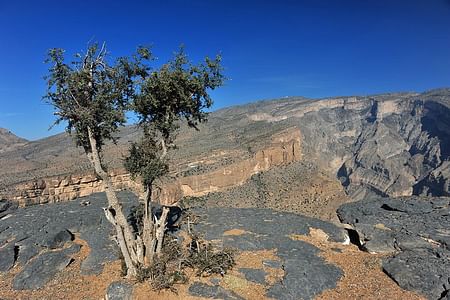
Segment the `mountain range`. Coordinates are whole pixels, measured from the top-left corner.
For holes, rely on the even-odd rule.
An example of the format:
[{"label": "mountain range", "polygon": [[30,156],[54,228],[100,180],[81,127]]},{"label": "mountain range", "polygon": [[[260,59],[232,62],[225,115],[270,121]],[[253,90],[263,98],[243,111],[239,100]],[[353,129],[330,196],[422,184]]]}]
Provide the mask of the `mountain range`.
[{"label": "mountain range", "polygon": [[[344,202],[361,199],[373,194],[390,197],[417,195],[436,196],[450,196],[450,89],[439,89],[420,93],[393,93],[378,95],[311,99],[295,97],[263,101],[222,109],[212,113],[207,124],[201,126],[199,132],[182,126],[176,142],[179,148],[171,155],[171,176],[186,197],[200,197],[214,205],[253,206],[288,210],[330,219],[336,207]],[[27,199],[24,204],[62,201],[63,189],[57,190],[65,179],[75,198],[84,188],[74,174],[83,179],[93,172],[81,149],[76,148],[70,137],[65,133],[30,142],[15,136],[3,128],[0,133],[0,195],[5,198]],[[133,126],[127,126],[118,133],[119,141],[117,145],[109,144],[105,147],[104,155],[113,173],[123,175],[122,161],[130,142],[137,139],[140,130]],[[123,176],[116,180],[122,181],[122,186],[130,186],[129,177]]]}]

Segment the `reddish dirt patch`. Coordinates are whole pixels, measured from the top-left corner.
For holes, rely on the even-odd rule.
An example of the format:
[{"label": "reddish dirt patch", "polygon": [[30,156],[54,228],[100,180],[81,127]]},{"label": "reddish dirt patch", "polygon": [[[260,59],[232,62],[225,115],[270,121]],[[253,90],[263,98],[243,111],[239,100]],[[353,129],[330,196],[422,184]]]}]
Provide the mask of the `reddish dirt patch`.
[{"label": "reddish dirt patch", "polygon": [[[400,299],[411,300],[426,299],[417,294],[403,290],[394,283],[381,269],[381,255],[375,255],[360,251],[356,246],[329,242],[325,233],[320,230],[312,229],[309,236],[292,235],[291,238],[304,241],[312,244],[322,250],[321,255],[329,262],[338,266],[344,271],[344,275],[335,289],[325,291],[316,299]],[[0,299],[50,299],[103,299],[109,284],[114,281],[121,280],[121,265],[119,260],[106,265],[101,275],[81,275],[80,270],[81,261],[86,258],[90,251],[86,242],[76,237],[74,242],[83,246],[79,252],[73,256],[74,261],[53,280],[41,289],[33,291],[14,291],[11,287],[13,278],[21,269],[16,267],[8,273],[0,274]],[[220,285],[226,289],[231,290],[246,299],[265,299],[266,286],[247,281],[244,275],[239,272],[239,268],[251,268],[262,269],[267,273],[265,281],[272,285],[282,280],[284,274],[283,270],[269,267],[263,264],[263,260],[280,260],[275,254],[275,250],[266,251],[242,252],[237,255],[235,268],[223,277],[217,275],[210,277],[197,277],[190,273],[189,282],[199,281],[211,285],[211,278],[220,279]],[[201,298],[190,296],[188,292],[189,285],[176,285],[176,292],[166,290],[159,292],[153,290],[148,282],[138,283],[130,281],[134,286],[133,299],[151,299],[168,300],[183,299],[192,300]],[[236,235],[236,231],[231,231]]]},{"label": "reddish dirt patch", "polygon": [[8,273],[0,275],[0,297],[3,299],[78,299],[101,299],[105,294],[106,289],[110,282],[120,279],[120,261],[113,262],[106,265],[101,275],[82,275],[80,271],[81,262],[88,256],[90,250],[86,242],[76,237],[74,242],[82,246],[79,252],[72,256],[73,262],[64,270],[58,274],[56,278],[52,280],[41,289],[30,291],[16,291],[12,289],[12,281],[15,275],[20,272],[21,268],[16,267]]},{"label": "reddish dirt patch", "polygon": [[245,233],[246,233],[246,231],[239,229],[233,229],[226,231],[222,234],[225,236],[236,236],[241,235]]},{"label": "reddish dirt patch", "polygon": [[338,283],[336,289],[328,290],[319,295],[316,299],[327,300],[334,299],[338,300],[345,299],[363,299],[384,300],[388,299],[409,300],[427,299],[426,298],[413,292],[403,290],[382,271],[381,262],[383,255],[369,253],[361,251],[354,245],[344,245],[337,243],[327,241],[327,238],[321,230],[311,229],[309,236],[295,235],[291,236],[291,238],[304,241],[314,245],[322,251],[320,255],[327,261],[337,266],[343,270],[344,275]]}]

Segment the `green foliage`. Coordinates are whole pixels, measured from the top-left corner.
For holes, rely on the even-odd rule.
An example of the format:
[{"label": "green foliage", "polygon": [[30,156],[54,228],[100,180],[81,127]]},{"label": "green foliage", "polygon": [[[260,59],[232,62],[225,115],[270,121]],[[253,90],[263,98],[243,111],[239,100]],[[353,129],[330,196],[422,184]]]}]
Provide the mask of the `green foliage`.
[{"label": "green foliage", "polygon": [[124,165],[125,169],[131,174],[133,179],[140,175],[145,189],[150,186],[155,179],[165,175],[168,171],[168,166],[166,161],[159,156],[160,149],[154,137],[149,133],[147,131],[139,141],[132,144],[129,150],[129,155],[125,158]]},{"label": "green foliage", "polygon": [[130,149],[130,155],[125,162],[126,169],[135,177],[140,176],[145,186],[150,186],[155,179],[165,174],[168,170],[166,155],[167,150],[174,147],[173,142],[181,121],[185,120],[190,127],[197,128],[198,124],[207,121],[207,114],[205,110],[211,107],[212,101],[208,92],[222,85],[224,80],[222,73],[221,60],[220,55],[212,60],[207,57],[202,64],[194,65],[190,62],[182,49],[175,56],[173,60],[154,71],[142,82],[140,93],[133,101],[132,108],[137,113],[140,120],[139,124],[144,128],[144,136],[142,140],[132,145]]},{"label": "green foliage", "polygon": [[[55,48],[50,50],[46,62],[51,65],[47,79],[47,92],[44,99],[55,108],[56,123],[67,122],[66,130],[73,135],[77,145],[82,147],[92,160],[96,171],[106,183],[109,179],[101,163],[101,148],[107,140],[115,141],[114,134],[126,121],[125,111],[132,109],[138,116],[140,126],[143,130],[143,137],[137,142],[131,144],[129,156],[125,158],[124,166],[134,178],[139,176],[142,180],[145,188],[149,189],[155,180],[168,172],[167,151],[175,146],[173,142],[181,121],[186,121],[189,126],[197,129],[197,125],[207,120],[207,109],[211,107],[212,101],[208,92],[222,85],[224,80],[220,55],[213,59],[206,58],[203,64],[193,65],[181,49],[170,62],[152,72],[147,62],[153,58],[149,48],[140,47],[131,58],[123,57],[116,59],[114,63],[109,63],[105,45],[99,48],[97,43],[88,48],[85,54],[77,54],[71,63],[65,63],[64,50]],[[170,288],[176,283],[186,281],[182,267],[189,266],[194,268],[201,263],[200,274],[221,272],[231,266],[232,262],[229,255],[222,256],[211,253],[211,248],[205,248],[205,257],[202,251],[192,252],[187,256],[176,242],[164,239],[162,255],[148,268],[143,268],[143,262],[132,262],[129,254],[133,246],[132,231],[128,222],[121,222],[122,230],[117,231],[118,238],[132,244],[121,247],[123,261],[122,270],[134,274],[137,269],[139,279],[150,278],[156,289]],[[138,235],[142,233],[143,209],[135,210],[134,226]],[[117,204],[117,199],[107,196],[111,206]],[[116,214],[123,214],[122,210],[116,210]]]},{"label": "green foliage", "polygon": [[183,118],[187,120],[189,125],[194,127],[199,123],[206,121],[207,114],[204,110],[211,107],[212,101],[207,91],[217,88],[223,84],[224,78],[222,74],[221,57],[217,56],[213,61],[207,57],[204,63],[197,65],[190,63],[182,48],[169,63],[165,64],[158,70],[151,72],[149,77],[142,84],[141,94],[135,99],[133,108],[138,114],[142,124],[150,124],[162,134],[164,138],[168,138],[177,127],[177,121]]},{"label": "green foliage", "polygon": [[137,78],[145,78],[148,74],[149,69],[142,62],[151,58],[151,52],[146,48],[139,48],[137,54],[131,59],[123,57],[116,60],[114,64],[109,64],[105,44],[100,49],[97,43],[88,48],[85,54],[76,54],[74,60],[70,63],[65,63],[64,50],[56,48],[49,50],[46,62],[50,64],[49,73],[46,77],[47,83],[47,92],[44,99],[55,108],[56,124],[67,120],[67,131],[74,134],[77,145],[83,147],[86,152],[91,152],[91,147],[88,137],[88,128],[90,128],[100,150],[105,140],[114,139],[113,133],[117,131],[118,127],[126,122],[125,111],[130,100],[134,98]]}]

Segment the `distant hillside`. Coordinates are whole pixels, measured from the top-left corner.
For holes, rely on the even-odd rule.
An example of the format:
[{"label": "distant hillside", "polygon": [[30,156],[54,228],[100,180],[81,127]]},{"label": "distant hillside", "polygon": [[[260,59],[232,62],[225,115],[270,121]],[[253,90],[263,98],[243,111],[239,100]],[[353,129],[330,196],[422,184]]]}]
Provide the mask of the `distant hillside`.
[{"label": "distant hillside", "polygon": [[0,153],[6,151],[6,150],[10,150],[19,146],[23,145],[28,142],[27,140],[19,137],[15,135],[10,131],[9,130],[4,128],[0,128]]},{"label": "distant hillside", "polygon": [[[350,199],[359,200],[374,194],[392,197],[416,195],[450,196],[450,88],[419,93],[394,93],[378,95],[308,99],[299,97],[257,102],[218,110],[210,115],[209,122],[196,131],[183,127],[177,139],[178,150],[171,154],[171,173],[181,185],[185,196],[204,196],[209,203],[216,205],[266,207],[298,212],[314,216],[336,211],[332,207]],[[68,134],[59,134],[0,153],[0,195],[29,203],[61,201],[97,190],[92,178],[84,177],[93,170],[81,149],[76,147]],[[120,131],[118,144],[105,146],[104,156],[111,170],[120,169],[130,141],[136,140],[139,134],[135,127],[127,126]],[[56,177],[76,176],[74,178],[54,179]]]}]

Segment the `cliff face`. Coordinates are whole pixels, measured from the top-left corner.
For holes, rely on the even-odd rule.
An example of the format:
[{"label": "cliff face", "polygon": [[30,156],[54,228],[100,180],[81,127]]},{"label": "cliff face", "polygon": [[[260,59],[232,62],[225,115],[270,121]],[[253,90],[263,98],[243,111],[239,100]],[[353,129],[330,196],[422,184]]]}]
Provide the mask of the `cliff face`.
[{"label": "cliff face", "polygon": [[[373,102],[371,113],[365,116],[361,132],[352,147],[352,156],[342,166],[338,172],[347,191],[352,198],[360,199],[368,193],[375,193],[381,195],[395,197],[417,194],[448,195],[448,171],[447,171],[450,129],[448,122],[450,118],[450,106],[435,102],[424,95],[396,100],[387,101],[382,103]],[[442,187],[437,187],[438,183],[433,183],[433,178],[438,178]],[[447,187],[445,183],[447,179]]]},{"label": "cliff face", "polygon": [[410,93],[360,97],[352,97],[322,100],[313,102],[305,100],[287,103],[269,103],[270,110],[249,115],[252,120],[264,120],[269,123],[294,122],[303,135],[302,151],[305,159],[313,162],[329,174],[338,178],[350,197],[357,200],[370,193],[394,197],[416,194],[448,195],[448,166],[450,143],[450,94],[449,90],[438,90],[420,94]]},{"label": "cliff face", "polygon": [[[162,188],[158,195],[160,202],[167,205],[172,205],[182,197],[187,196],[195,197],[241,185],[247,181],[251,176],[277,166],[284,166],[301,159],[300,143],[301,139],[299,129],[290,128],[273,136],[272,140],[267,147],[258,151],[248,158],[227,165],[221,166],[216,169],[205,174],[180,176],[174,180],[167,181],[161,184]],[[20,206],[27,206],[33,204],[38,204],[70,200],[104,190],[100,180],[92,173],[87,174],[71,175],[45,178],[16,185],[10,196],[13,200],[18,201]],[[118,189],[130,189],[139,194],[143,194],[142,186],[138,182],[131,180],[130,175],[122,170],[116,170],[110,174],[114,186]],[[197,166],[200,162],[188,164],[190,168]]]},{"label": "cliff face", "polygon": [[179,181],[184,196],[192,196],[196,197],[205,195],[211,192],[216,192],[224,189],[242,185],[253,175],[266,171],[274,167],[285,166],[291,163],[301,160],[302,155],[301,150],[301,138],[300,131],[294,128],[290,128],[273,136],[266,148],[259,150],[247,159],[241,160],[219,168],[218,169],[204,174],[191,176],[181,177]]},{"label": "cliff face", "polygon": [[[162,202],[171,203],[181,196],[204,196],[212,192],[221,193],[223,199],[229,199],[223,192],[231,191],[234,199],[244,199],[250,190],[255,199],[251,205],[266,206],[283,209],[289,208],[290,203],[297,204],[304,209],[313,211],[325,203],[323,199],[311,206],[308,201],[321,198],[309,190],[298,189],[298,185],[314,185],[318,182],[329,182],[334,192],[327,196],[330,203],[344,197],[341,191],[345,191],[351,198],[357,200],[371,193],[394,197],[416,194],[427,195],[449,195],[450,125],[450,90],[437,90],[421,94],[413,93],[388,94],[363,97],[344,97],[316,100],[301,98],[292,98],[259,102],[220,110],[212,114],[208,123],[202,126],[198,132],[182,127],[177,142],[180,150],[171,154],[171,181],[163,184],[164,188],[160,195]],[[75,148],[67,135],[63,134],[31,143],[0,154],[0,195],[18,200],[24,204],[64,200],[100,190],[102,186],[91,173],[89,164],[81,151]],[[105,149],[105,157],[114,172],[113,177],[118,188],[141,189],[121,169],[120,159],[126,150],[128,141],[137,139],[138,133],[134,127],[127,127],[121,131],[118,145],[108,145]],[[274,184],[270,187],[270,180],[282,183],[291,193],[280,193],[281,186]],[[310,177],[305,181],[298,180],[302,175]],[[256,177],[267,172],[267,177]],[[300,197],[299,192],[310,196]]]}]

